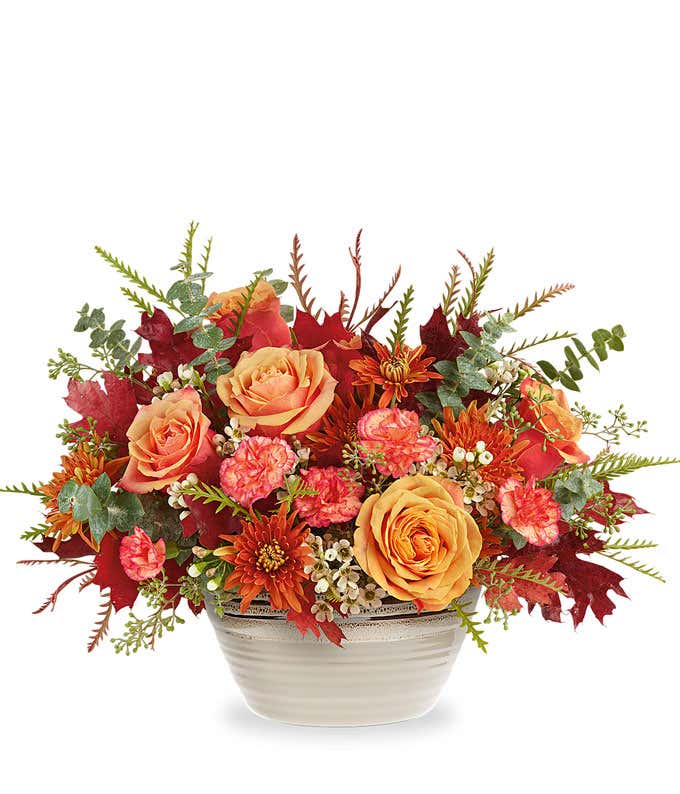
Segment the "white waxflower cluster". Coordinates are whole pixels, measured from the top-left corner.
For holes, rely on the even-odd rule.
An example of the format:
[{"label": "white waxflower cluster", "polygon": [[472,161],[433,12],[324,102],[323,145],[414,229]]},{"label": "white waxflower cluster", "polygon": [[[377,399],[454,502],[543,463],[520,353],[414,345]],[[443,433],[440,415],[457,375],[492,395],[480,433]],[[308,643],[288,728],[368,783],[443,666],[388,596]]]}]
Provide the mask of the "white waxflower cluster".
[{"label": "white waxflower cluster", "polygon": [[172,483],[167,489],[168,499],[168,503],[171,508],[182,511],[179,517],[181,521],[189,515],[186,502],[183,494],[183,490],[188,487],[197,485],[199,481],[198,477],[195,473],[191,473],[183,480]]},{"label": "white waxflower cluster", "polygon": [[333,602],[339,604],[338,608],[343,615],[357,615],[363,609],[379,608],[386,592],[373,583],[361,584],[363,573],[358,565],[354,564],[354,551],[348,539],[335,540],[329,533],[322,538],[310,533],[307,542],[314,558],[314,563],[305,567],[305,572],[315,584],[316,602],[310,609],[319,622],[332,621],[334,617]]},{"label": "white waxflower cluster", "polygon": [[473,509],[483,516],[496,511],[495,495],[497,486],[484,480],[483,469],[493,461],[493,454],[486,449],[486,442],[479,440],[470,451],[456,446],[451,456],[451,465],[443,456],[442,446],[438,445],[432,457],[426,461],[412,465],[409,470],[409,474],[422,474],[433,476],[447,477],[462,487],[465,506],[471,513]]},{"label": "white waxflower cluster", "polygon": [[175,378],[172,372],[168,371],[162,373],[157,376],[157,385],[153,390],[154,398],[161,399],[164,395],[180,389],[190,385],[199,386],[201,385],[200,377],[191,365],[179,364],[177,378]]},{"label": "white waxflower cluster", "polygon": [[509,358],[505,358],[500,361],[493,362],[482,370],[484,376],[492,388],[498,385],[509,385],[515,382],[520,376],[521,362],[515,359]]},{"label": "white waxflower cluster", "polygon": [[240,425],[238,418],[232,417],[228,425],[225,426],[222,434],[215,434],[212,438],[212,443],[217,453],[220,457],[225,457],[233,454],[236,450],[241,442],[247,438],[248,430]]}]

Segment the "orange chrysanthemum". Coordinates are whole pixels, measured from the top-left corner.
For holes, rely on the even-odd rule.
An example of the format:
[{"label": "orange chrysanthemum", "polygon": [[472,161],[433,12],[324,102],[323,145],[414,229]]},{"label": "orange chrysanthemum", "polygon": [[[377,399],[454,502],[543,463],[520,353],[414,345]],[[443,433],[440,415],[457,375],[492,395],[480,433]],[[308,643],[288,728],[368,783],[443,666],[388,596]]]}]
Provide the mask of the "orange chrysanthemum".
[{"label": "orange chrysanthemum", "polygon": [[515,443],[513,433],[500,422],[490,423],[486,415],[485,407],[479,408],[474,401],[468,407],[462,410],[457,419],[450,407],[443,408],[444,420],[443,424],[434,419],[432,423],[443,445],[443,456],[449,465],[453,463],[453,453],[456,448],[461,448],[466,451],[473,451],[479,441],[484,442],[486,451],[494,457],[483,469],[483,479],[498,486],[510,478],[521,476],[521,470],[515,459],[524,446]]},{"label": "orange chrysanthemum", "polygon": [[282,505],[277,513],[259,517],[251,509],[249,521],[242,521],[242,533],[234,536],[220,536],[231,544],[215,550],[214,554],[234,564],[234,570],[227,578],[224,585],[225,590],[236,588],[242,599],[241,611],[245,612],[254,597],[265,589],[269,595],[271,604],[275,609],[302,611],[303,583],[308,577],[304,574],[304,567],[315,562],[306,541],[308,529],[304,522],[296,522],[296,514],[286,516],[286,506]]},{"label": "orange chrysanthemum", "polygon": [[73,480],[79,484],[92,485],[102,473],[112,474],[113,469],[120,469],[121,459],[107,463],[104,456],[89,451],[87,443],[81,443],[71,454],[62,456],[62,469],[54,473],[50,482],[40,487],[40,492],[46,496],[46,521],[50,529],[45,534],[55,537],[53,550],[57,549],[61,542],[77,533],[93,550],[97,550],[97,544],[86,534],[82,523],[74,519],[71,510],[65,513],[59,511],[58,496],[62,488],[68,481]]},{"label": "orange chrysanthemum", "polygon": [[306,434],[306,439],[312,446],[312,453],[315,459],[320,460],[325,458],[341,460],[342,450],[347,444],[353,444],[358,440],[357,425],[359,419],[373,407],[374,388],[371,386],[366,394],[359,399],[352,392],[345,400],[337,393],[334,401],[323,417],[319,427],[315,432]]},{"label": "orange chrysanthemum", "polygon": [[349,362],[349,366],[358,374],[358,378],[354,381],[354,385],[373,384],[381,385],[383,392],[378,404],[380,408],[388,407],[392,403],[398,403],[408,395],[406,386],[416,383],[422,383],[443,378],[439,373],[428,371],[428,367],[435,361],[434,357],[422,357],[426,349],[424,344],[412,349],[398,342],[393,353],[386,346],[374,340],[373,344],[377,358],[365,356]]}]

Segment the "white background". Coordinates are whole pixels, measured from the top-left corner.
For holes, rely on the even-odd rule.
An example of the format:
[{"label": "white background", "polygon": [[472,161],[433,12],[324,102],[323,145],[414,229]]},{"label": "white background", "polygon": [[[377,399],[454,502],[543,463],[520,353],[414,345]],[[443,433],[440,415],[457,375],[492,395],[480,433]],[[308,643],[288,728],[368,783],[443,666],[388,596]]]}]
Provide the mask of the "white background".
[{"label": "white background", "polygon": [[[573,329],[583,333],[621,321],[628,332],[627,350],[585,381],[587,401],[603,411],[624,399],[631,415],[650,419],[650,434],[631,449],[668,455],[680,452],[677,399],[678,146],[677,77],[680,64],[673,2],[423,3],[62,2],[7,3],[0,21],[2,292],[2,445],[0,480],[47,479],[59,462],[54,427],[65,417],[64,384],[47,381],[45,363],[58,344],[79,351],[82,340],[71,337],[75,311],[84,302],[108,306],[110,319],[135,314],[118,293],[118,278],[91,251],[97,242],[165,284],[190,218],[215,237],[215,285],[225,289],[242,284],[253,269],[272,265],[283,275],[293,233],[300,232],[316,291],[329,298],[352,277],[345,248],[363,225],[367,299],[380,292],[397,262],[418,288],[418,320],[426,320],[458,247],[477,259],[493,244],[499,261],[485,304],[496,309],[557,280],[573,280],[580,289],[525,321],[519,331]],[[1,553],[3,780],[11,790],[130,791],[326,790],[523,791],[672,791],[677,783],[677,733],[678,471],[668,468],[631,476],[620,484],[656,513],[639,519],[628,534],[656,537],[663,547],[649,556],[671,580],[666,587],[636,575],[625,582],[629,595],[603,629],[592,619],[577,631],[522,615],[507,633],[493,626],[488,657],[467,644],[438,708],[418,722],[355,730],[304,729],[270,724],[248,713],[228,675],[206,620],[192,620],[153,654],[121,659],[107,647],[88,657],[84,648],[96,605],[95,592],[64,596],[55,613],[31,616],[62,571],[15,567],[32,550],[15,536],[40,518],[29,497],[4,497]]]}]

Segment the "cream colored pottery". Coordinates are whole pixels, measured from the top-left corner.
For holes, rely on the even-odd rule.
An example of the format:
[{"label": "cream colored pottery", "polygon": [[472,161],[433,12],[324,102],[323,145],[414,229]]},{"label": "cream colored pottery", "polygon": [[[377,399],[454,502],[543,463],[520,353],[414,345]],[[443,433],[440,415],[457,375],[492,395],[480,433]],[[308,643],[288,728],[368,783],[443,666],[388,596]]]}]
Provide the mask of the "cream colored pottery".
[{"label": "cream colored pottery", "polygon": [[[292,623],[286,621],[284,613],[274,610],[265,602],[253,602],[245,614],[240,613],[238,600],[227,604],[222,619],[216,615],[208,597],[208,611],[224,655],[249,707],[258,715],[286,723],[322,726],[354,726],[389,723],[415,718],[427,713],[436,704],[466,634],[455,614],[449,611],[418,613],[411,603],[386,604],[375,610],[346,618],[336,617],[347,639],[340,648],[309,633],[303,637]],[[474,607],[480,592],[472,587],[459,600],[468,607]]]}]

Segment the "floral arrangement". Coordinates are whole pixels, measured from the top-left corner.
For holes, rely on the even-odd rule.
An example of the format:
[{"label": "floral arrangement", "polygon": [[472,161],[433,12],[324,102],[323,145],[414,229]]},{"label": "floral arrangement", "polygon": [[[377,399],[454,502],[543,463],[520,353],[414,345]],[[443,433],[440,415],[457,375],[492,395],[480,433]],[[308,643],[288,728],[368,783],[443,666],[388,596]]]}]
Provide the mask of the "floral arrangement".
[{"label": "floral arrangement", "polygon": [[[481,309],[480,298],[495,261],[492,250],[477,267],[464,255],[451,269],[438,305],[416,335],[408,330],[414,288],[394,300],[400,269],[377,301],[361,310],[361,232],[350,250],[355,286],[352,297],[341,291],[336,309],[323,311],[311,295],[298,237],[293,242],[288,281],[273,279],[271,270],[258,271],[247,285],[216,293],[207,290],[211,241],[195,254],[197,225],[190,225],[170,289],[160,288],[101,247],[95,251],[131,285],[121,289],[142,316],[133,338],[127,336],[122,319],[109,325],[102,309],[83,305],[74,330],[89,337],[89,363],[60,348],[49,364],[49,376],[68,378],[66,404],[81,418],[64,421],[58,433],[66,448],[59,468],[47,482],[9,486],[1,490],[33,495],[41,500],[45,518],[22,536],[48,556],[22,564],[62,564],[72,571],[36,611],[52,608],[67,585],[101,590],[102,606],[87,647],[91,650],[106,636],[114,612],[134,608],[113,646],[126,653],[153,647],[160,636],[184,621],[177,610],[183,600],[196,615],[209,600],[219,615],[233,598],[244,612],[253,599],[266,599],[300,630],[343,644],[342,618],[372,611],[388,600],[413,602],[418,610],[453,610],[483,651],[482,625],[537,608],[546,620],[561,621],[567,607],[576,627],[590,610],[599,621],[614,610],[613,594],[624,596],[621,575],[609,566],[620,564],[661,580],[659,572],[627,556],[656,544],[620,536],[621,525],[644,510],[610,483],[639,468],[670,463],[675,459],[624,454],[614,449],[625,436],[639,437],[646,424],[630,420],[621,406],[604,419],[576,402],[570,407],[563,389],[577,391],[586,365],[596,370],[624,345],[624,328],[596,329],[587,343],[568,331],[504,343],[525,316],[572,288],[571,283],[552,286],[503,311]],[[567,339],[562,362],[527,361],[528,350]],[[471,586],[482,588],[489,615],[478,617],[463,597]],[[292,285],[300,308],[282,304],[279,297]],[[373,331],[392,314],[391,328],[382,342]],[[583,448],[586,435],[602,447],[590,456]]]}]

